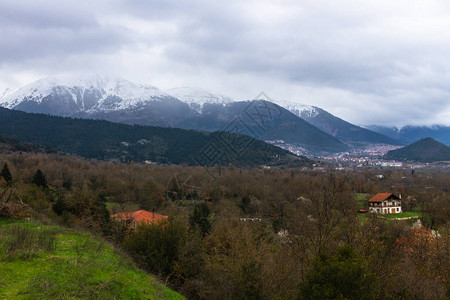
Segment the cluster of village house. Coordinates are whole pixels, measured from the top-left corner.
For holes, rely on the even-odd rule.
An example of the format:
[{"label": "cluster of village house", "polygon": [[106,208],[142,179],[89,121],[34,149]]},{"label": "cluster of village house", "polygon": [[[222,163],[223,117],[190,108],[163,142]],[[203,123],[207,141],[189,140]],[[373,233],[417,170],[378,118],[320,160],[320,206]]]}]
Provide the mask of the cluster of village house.
[{"label": "cluster of village house", "polygon": [[[368,201],[368,210],[359,210],[365,212],[385,214],[393,214],[402,212],[401,203],[401,195],[397,196],[391,193],[379,193]],[[143,223],[148,224],[155,224],[167,219],[169,217],[154,212],[150,212],[143,210],[140,210],[132,212],[127,212],[119,213],[111,215],[111,217],[118,220],[127,222],[130,227],[136,228],[138,225]],[[246,218],[249,219],[254,219],[259,221],[262,219],[256,218]],[[241,217],[241,222],[243,219]]]}]

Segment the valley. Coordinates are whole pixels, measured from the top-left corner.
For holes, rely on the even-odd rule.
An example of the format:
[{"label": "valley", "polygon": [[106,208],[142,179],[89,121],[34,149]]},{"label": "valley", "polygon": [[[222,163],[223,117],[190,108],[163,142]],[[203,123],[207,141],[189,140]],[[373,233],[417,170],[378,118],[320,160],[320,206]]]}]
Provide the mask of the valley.
[{"label": "valley", "polygon": [[0,2],[0,299],[71,299],[308,300],[450,300],[450,59],[450,32],[450,6],[444,1],[234,1],[82,1],[25,0]]}]

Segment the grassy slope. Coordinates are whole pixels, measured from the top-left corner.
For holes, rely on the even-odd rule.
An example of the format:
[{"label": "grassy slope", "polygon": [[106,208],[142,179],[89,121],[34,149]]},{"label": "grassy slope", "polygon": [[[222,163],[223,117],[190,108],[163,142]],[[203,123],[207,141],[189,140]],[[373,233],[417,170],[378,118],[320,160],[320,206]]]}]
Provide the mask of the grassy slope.
[{"label": "grassy slope", "polygon": [[140,270],[127,258],[119,254],[112,246],[105,242],[95,238],[90,234],[52,226],[45,226],[37,224],[28,224],[24,222],[0,220],[0,285],[0,299],[6,298],[23,299],[69,298],[73,299],[82,298],[117,299],[184,299],[182,296],[171,290],[146,273]]},{"label": "grassy slope", "polygon": [[420,217],[423,215],[420,212],[408,211],[405,212],[396,214],[390,214],[382,215],[385,217],[390,219],[395,218],[401,218],[416,217]]}]

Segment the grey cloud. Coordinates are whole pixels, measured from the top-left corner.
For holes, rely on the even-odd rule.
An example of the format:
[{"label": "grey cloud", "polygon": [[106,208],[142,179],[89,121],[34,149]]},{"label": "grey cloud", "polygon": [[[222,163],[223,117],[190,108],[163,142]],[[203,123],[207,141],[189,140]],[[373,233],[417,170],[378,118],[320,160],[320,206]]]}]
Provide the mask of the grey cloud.
[{"label": "grey cloud", "polygon": [[87,55],[120,50],[121,46],[129,41],[128,32],[120,28],[113,28],[102,26],[96,18],[94,12],[85,7],[81,7],[74,2],[68,2],[63,5],[41,1],[34,2],[8,2],[1,5],[0,14],[0,64],[21,64],[25,62],[32,64],[31,60],[36,59],[41,60],[47,57],[65,59],[71,55]]},{"label": "grey cloud", "polygon": [[[290,94],[280,88],[274,98],[283,98],[308,103],[315,101],[326,109],[339,112],[350,121],[362,124],[379,121],[388,124],[414,122],[431,123],[440,112],[450,109],[449,100],[450,62],[447,58],[450,48],[450,35],[438,29],[450,25],[448,8],[432,0],[427,11],[413,10],[406,1],[382,5],[375,1],[359,5],[351,1],[279,1],[228,2],[159,0],[107,1],[84,2],[76,1],[0,1],[0,71],[29,70],[37,72],[48,72],[56,62],[63,61],[66,69],[71,67],[69,57],[76,56],[73,64],[85,63],[87,71],[114,64],[114,72],[122,68],[124,73],[142,72],[146,69],[166,75],[165,82],[189,80],[191,72],[196,72],[201,87],[204,80],[211,82],[211,76],[226,86],[230,94],[238,94],[241,83],[233,85],[233,78],[245,78],[253,90],[262,90],[261,80],[289,88]],[[302,85],[314,91],[315,97],[305,92],[294,94]],[[129,68],[140,64],[144,66],[137,71]],[[350,114],[344,106],[357,110]],[[450,120],[434,120],[449,125]],[[71,66],[79,71],[80,65]],[[150,74],[146,70],[140,77]]]},{"label": "grey cloud", "polygon": [[93,12],[86,11],[81,9],[80,4],[72,1],[68,1],[63,5],[54,2],[38,1],[1,1],[0,20],[0,25],[3,27],[35,28],[33,29],[44,28],[75,28],[89,27],[95,25],[96,21],[93,17]]}]

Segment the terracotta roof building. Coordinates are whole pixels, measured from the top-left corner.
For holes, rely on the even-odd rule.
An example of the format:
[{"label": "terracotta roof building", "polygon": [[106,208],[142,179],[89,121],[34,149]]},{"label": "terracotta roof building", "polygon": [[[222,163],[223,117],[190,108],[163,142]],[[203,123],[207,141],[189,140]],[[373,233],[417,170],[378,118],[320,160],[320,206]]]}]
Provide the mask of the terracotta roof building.
[{"label": "terracotta roof building", "polygon": [[111,215],[111,218],[129,223],[130,223],[131,226],[135,227],[141,224],[156,224],[161,222],[162,221],[167,220],[168,217],[154,212],[150,212],[143,210],[137,210],[139,211],[129,212],[124,212]]},{"label": "terracotta roof building", "polygon": [[379,193],[369,200],[368,199],[369,212],[376,213],[387,214],[400,213],[402,212],[401,205],[401,195],[397,197],[397,196],[391,193]]}]

